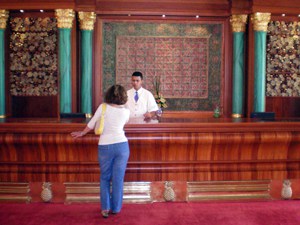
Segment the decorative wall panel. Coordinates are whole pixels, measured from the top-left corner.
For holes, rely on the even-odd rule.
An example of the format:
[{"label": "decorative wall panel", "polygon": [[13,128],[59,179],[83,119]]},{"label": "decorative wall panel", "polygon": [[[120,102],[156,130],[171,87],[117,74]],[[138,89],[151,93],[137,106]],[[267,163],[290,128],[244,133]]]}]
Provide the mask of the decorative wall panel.
[{"label": "decorative wall panel", "polygon": [[269,23],[268,29],[267,52],[267,81],[266,96],[293,97],[300,97],[300,22],[295,22],[273,21]]},{"label": "decorative wall panel", "polygon": [[157,76],[161,82],[161,93],[167,98],[168,106],[168,110],[181,111],[212,111],[215,105],[220,105],[222,93],[222,78],[223,38],[224,28],[222,22],[216,22],[208,24],[153,23],[130,22],[103,22],[103,90],[105,91],[111,85],[115,83],[119,83],[130,89],[131,75],[134,71],[141,71],[144,76],[144,87],[151,90],[154,94],[153,81]]},{"label": "decorative wall panel", "polygon": [[9,69],[10,83],[10,92],[12,96],[53,96],[57,95],[58,89],[58,74],[57,43],[57,32],[56,19],[47,17],[45,18],[30,18],[12,17],[10,20],[10,27],[11,31],[9,47],[10,57],[9,56],[10,65]]},{"label": "decorative wall panel", "polygon": [[208,98],[208,92],[207,86],[208,76],[208,49],[209,37],[201,38],[194,38],[184,37],[180,38],[174,37],[143,37],[121,36],[117,38],[117,57],[116,82],[124,85],[127,89],[131,89],[130,78],[131,77],[127,75],[132,73],[132,70],[137,69],[148,76],[144,79],[148,84],[148,88],[154,92],[155,88],[153,84],[157,78],[161,83],[161,91],[166,98]]}]

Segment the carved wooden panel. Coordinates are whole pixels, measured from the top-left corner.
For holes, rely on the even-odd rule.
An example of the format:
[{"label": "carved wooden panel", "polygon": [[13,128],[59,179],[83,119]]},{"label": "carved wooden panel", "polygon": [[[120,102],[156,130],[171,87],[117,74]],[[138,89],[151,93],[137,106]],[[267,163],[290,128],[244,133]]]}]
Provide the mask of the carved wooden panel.
[{"label": "carved wooden panel", "polygon": [[[265,125],[265,131],[261,131],[256,125],[262,123],[247,123],[243,125],[231,123],[209,124],[203,125],[178,123],[172,126],[168,124],[144,125],[131,125],[126,127],[126,133],[129,139],[130,149],[130,154],[125,181],[164,181],[168,180],[181,181],[214,181],[237,180],[258,180],[269,179],[280,180],[288,178],[293,179],[300,179],[300,128],[299,123],[278,123],[276,127],[272,122],[269,127]],[[73,140],[69,133],[74,130],[82,129],[84,124],[32,123],[7,123],[5,128],[0,124],[0,182],[39,182],[43,181],[60,182],[98,182],[100,170],[97,159],[97,136],[90,134],[79,140]],[[282,127],[287,131],[271,131]],[[15,128],[15,132],[9,131],[10,127]]]}]

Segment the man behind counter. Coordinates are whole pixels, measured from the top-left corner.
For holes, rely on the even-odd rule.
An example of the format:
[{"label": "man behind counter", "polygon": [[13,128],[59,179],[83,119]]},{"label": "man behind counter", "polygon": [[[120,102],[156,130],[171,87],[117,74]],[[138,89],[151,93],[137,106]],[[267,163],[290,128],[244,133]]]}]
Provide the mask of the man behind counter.
[{"label": "man behind counter", "polygon": [[150,119],[155,116],[155,114],[158,109],[155,99],[152,93],[142,87],[143,80],[143,76],[141,72],[136,71],[132,75],[131,80],[132,84],[132,88],[131,89],[127,91],[128,99],[126,106],[130,111],[130,116],[131,118],[144,117],[145,120]]}]

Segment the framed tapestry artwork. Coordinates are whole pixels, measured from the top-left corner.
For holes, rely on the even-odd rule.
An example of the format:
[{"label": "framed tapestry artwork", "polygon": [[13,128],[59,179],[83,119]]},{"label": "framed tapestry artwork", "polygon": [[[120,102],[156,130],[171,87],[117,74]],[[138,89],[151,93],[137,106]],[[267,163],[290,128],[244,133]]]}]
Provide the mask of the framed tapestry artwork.
[{"label": "framed tapestry artwork", "polygon": [[144,79],[144,87],[155,94],[155,82],[159,82],[160,86],[160,93],[167,99],[168,105],[168,110],[177,111],[212,111],[216,105],[221,105],[222,93],[222,77],[223,41],[224,27],[222,22],[216,22],[207,24],[199,23],[171,23],[137,22],[103,22],[103,89],[104,91],[111,85],[115,83],[122,84],[127,89],[131,89],[131,74],[135,71],[139,71],[143,73]]}]

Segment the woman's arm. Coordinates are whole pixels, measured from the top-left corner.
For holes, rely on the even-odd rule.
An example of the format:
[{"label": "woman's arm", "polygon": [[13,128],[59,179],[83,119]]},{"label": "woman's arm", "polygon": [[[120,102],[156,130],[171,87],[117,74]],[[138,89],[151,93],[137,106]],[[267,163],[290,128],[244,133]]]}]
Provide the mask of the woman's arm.
[{"label": "woman's arm", "polygon": [[87,125],[83,131],[76,131],[71,133],[71,136],[75,139],[80,138],[78,137],[82,137],[92,130],[93,129],[90,129]]}]

